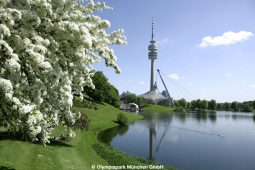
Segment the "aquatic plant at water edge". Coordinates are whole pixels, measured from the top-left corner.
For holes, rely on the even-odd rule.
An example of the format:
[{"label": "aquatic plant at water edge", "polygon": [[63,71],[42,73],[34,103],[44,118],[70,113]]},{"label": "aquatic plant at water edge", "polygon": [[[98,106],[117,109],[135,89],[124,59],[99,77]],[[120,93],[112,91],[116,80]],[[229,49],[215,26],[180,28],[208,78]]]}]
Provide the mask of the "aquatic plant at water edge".
[{"label": "aquatic plant at water edge", "polygon": [[121,125],[127,125],[128,121],[128,120],[127,116],[122,113],[119,113],[117,116],[117,123]]}]

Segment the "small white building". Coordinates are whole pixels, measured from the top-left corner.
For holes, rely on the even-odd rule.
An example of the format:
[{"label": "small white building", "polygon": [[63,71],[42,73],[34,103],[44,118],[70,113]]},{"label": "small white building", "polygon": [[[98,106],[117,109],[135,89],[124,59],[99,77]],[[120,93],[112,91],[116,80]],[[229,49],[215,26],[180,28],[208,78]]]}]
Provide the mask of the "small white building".
[{"label": "small white building", "polygon": [[126,104],[122,102],[119,107],[121,110],[127,110],[133,112],[139,112],[139,106],[137,104],[133,103]]}]

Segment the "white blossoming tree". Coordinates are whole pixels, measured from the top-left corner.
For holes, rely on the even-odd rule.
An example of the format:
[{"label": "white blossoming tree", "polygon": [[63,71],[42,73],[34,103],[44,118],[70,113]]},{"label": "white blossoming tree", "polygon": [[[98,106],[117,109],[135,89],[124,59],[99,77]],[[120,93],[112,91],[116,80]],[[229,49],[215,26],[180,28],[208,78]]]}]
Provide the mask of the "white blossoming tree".
[{"label": "white blossoming tree", "polygon": [[100,11],[108,7],[103,3],[95,3],[91,0],[83,2],[82,0],[0,0],[0,120],[0,124],[13,132],[19,132],[33,141],[39,141],[44,144],[48,143],[53,129],[58,125],[63,125],[70,137],[75,135],[70,127],[74,124],[77,115],[70,110],[73,104],[73,94],[83,97],[82,91],[84,86],[94,87],[91,78],[95,72],[92,66],[93,63],[98,62],[102,57],[105,61],[105,65],[113,67],[118,72],[120,71],[116,63],[116,57],[113,51],[109,46],[113,44],[122,44],[126,42],[122,29],[109,34],[104,30],[110,26],[109,21],[103,20],[98,16],[92,15],[96,11]]}]

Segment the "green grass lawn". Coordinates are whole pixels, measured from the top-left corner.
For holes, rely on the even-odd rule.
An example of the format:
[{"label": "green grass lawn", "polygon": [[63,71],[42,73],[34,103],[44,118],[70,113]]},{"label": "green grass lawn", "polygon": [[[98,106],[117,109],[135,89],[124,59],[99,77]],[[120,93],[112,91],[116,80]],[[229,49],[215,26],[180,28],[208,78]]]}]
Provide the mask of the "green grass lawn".
[{"label": "green grass lawn", "polygon": [[[86,113],[91,121],[91,128],[88,132],[77,131],[77,136],[72,141],[68,143],[68,146],[48,145],[45,147],[39,144],[35,144],[28,142],[18,141],[16,140],[0,139],[0,169],[9,168],[20,170],[27,170],[31,169],[36,170],[36,169],[40,170],[45,169],[45,170],[56,169],[60,170],[65,169],[79,169],[84,170],[91,169],[91,165],[97,164],[104,165],[108,165],[108,162],[98,155],[92,146],[97,142],[96,134],[104,129],[106,129],[117,125],[112,121],[116,120],[117,115],[121,111],[111,106],[106,104],[104,105],[99,105],[98,110],[94,110],[82,108],[73,108],[74,111],[78,111]],[[140,116],[135,114],[129,113],[124,113],[128,116],[129,122],[143,118]]]},{"label": "green grass lawn", "polygon": [[155,112],[156,113],[168,113],[173,112],[174,109],[170,107],[163,106],[157,105],[151,105],[151,104],[147,106],[142,109],[142,112],[147,112],[151,113]]}]

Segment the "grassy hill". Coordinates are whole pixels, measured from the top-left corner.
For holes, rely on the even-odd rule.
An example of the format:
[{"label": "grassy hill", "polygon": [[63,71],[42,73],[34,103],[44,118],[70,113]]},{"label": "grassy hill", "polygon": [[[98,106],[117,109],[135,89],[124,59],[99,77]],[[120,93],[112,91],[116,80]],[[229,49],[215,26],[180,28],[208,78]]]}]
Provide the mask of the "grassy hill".
[{"label": "grassy hill", "polygon": [[142,111],[143,112],[154,113],[152,112],[159,113],[168,113],[173,112],[174,109],[173,108],[164,106],[156,105],[149,104],[149,105],[143,108]]},{"label": "grassy hill", "polygon": [[[97,110],[88,109],[84,108],[73,108],[74,111],[78,111],[86,113],[91,121],[91,128],[88,132],[77,131],[77,136],[70,142],[66,146],[56,145],[48,145],[45,147],[41,145],[32,143],[15,140],[7,139],[0,138],[0,169],[9,168],[9,169],[26,170],[32,169],[35,170],[65,169],[91,169],[91,165],[97,164],[104,165],[108,165],[107,161],[100,157],[95,151],[92,146],[98,141],[96,136],[98,132],[104,129],[112,127],[117,125],[112,121],[116,120],[117,114],[121,112],[117,109],[107,104],[104,105],[99,105]],[[129,122],[143,118],[140,116],[135,114],[129,113],[124,113],[128,116]]]}]

